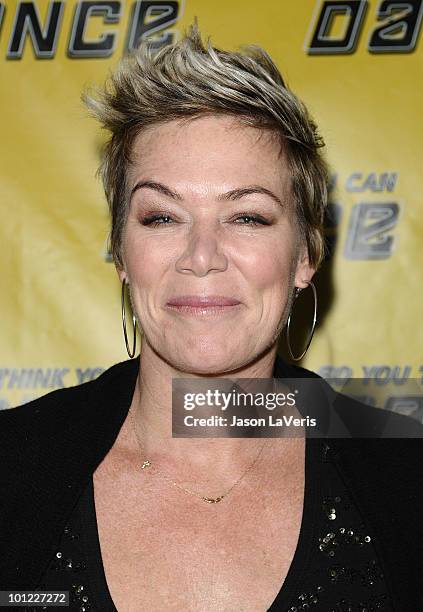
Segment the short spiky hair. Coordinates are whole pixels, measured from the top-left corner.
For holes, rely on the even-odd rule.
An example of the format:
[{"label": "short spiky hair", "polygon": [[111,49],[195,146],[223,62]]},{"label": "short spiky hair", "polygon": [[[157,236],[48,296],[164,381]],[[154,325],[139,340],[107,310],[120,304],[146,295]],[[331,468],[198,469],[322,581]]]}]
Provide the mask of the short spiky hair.
[{"label": "short spiky hair", "polygon": [[233,116],[251,127],[271,130],[279,136],[281,144],[285,146],[290,166],[296,218],[303,238],[307,244],[310,263],[317,268],[324,256],[323,220],[327,197],[328,169],[319,149],[325,145],[304,105],[285,84],[280,72],[266,51],[255,45],[243,46],[241,52],[224,51],[212,46],[210,38],[204,46],[196,20],[181,40],[156,52],[145,42],[133,53],[124,57],[103,88],[92,93],[85,92],[82,98],[92,114],[111,135],[105,146],[102,162],[99,168],[111,214],[111,229],[110,244],[115,263],[122,268],[121,248],[122,234],[127,217],[129,193],[127,182],[127,170],[131,162],[132,146],[136,136],[145,128],[172,120],[216,114]]}]

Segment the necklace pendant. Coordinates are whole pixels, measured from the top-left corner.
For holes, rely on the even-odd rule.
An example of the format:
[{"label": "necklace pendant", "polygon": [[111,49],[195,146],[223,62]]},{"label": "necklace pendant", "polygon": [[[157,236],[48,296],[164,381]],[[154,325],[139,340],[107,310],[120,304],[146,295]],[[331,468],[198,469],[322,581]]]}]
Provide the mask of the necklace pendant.
[{"label": "necklace pendant", "polygon": [[217,503],[222,500],[224,496],[220,496],[216,498],[201,497],[203,498],[201,499],[207,503],[211,504],[213,503]]},{"label": "necklace pendant", "polygon": [[150,460],[146,459],[148,460],[143,461],[142,466],[141,464],[141,469],[145,469],[147,467],[151,466],[151,464]]}]

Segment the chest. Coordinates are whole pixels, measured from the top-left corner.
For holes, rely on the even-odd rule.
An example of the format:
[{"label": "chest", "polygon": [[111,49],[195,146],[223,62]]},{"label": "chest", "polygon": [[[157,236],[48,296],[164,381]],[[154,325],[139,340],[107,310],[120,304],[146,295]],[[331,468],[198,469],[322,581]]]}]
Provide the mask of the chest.
[{"label": "chest", "polygon": [[304,493],[304,475],[301,464],[281,481],[262,481],[259,488],[259,479],[240,485],[218,504],[207,504],[198,498],[187,494],[156,478],[140,479],[139,474],[116,480],[116,473],[106,461],[94,473],[95,502],[100,544],[105,575],[111,596],[119,612],[127,612],[140,609],[201,611],[222,610],[265,611],[270,607],[285,580],[297,546],[301,523]]}]

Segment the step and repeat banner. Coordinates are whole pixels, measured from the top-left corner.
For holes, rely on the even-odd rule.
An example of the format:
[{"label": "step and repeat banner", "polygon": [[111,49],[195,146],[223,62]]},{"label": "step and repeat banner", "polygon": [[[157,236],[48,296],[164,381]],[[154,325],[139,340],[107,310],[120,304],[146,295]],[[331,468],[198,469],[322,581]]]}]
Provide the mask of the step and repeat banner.
[{"label": "step and repeat banner", "polygon": [[290,87],[306,102],[325,139],[331,170],[331,201],[327,223],[329,255],[317,277],[319,326],[302,365],[328,378],[370,378],[397,383],[423,377],[422,286],[423,255],[422,154],[423,132],[421,112],[423,106],[421,33],[423,1],[355,0],[303,0],[297,3],[278,0],[217,0],[59,1],[34,0],[22,2],[0,2],[1,259],[0,409],[5,409],[56,389],[91,380],[112,364],[127,358],[121,330],[119,281],[107,250],[108,212],[101,185],[95,174],[104,137],[79,100],[85,85],[101,84],[122,56],[147,37],[159,47],[178,39],[196,15],[203,37],[210,35],[215,46],[232,49],[250,43],[261,45],[273,56]]}]

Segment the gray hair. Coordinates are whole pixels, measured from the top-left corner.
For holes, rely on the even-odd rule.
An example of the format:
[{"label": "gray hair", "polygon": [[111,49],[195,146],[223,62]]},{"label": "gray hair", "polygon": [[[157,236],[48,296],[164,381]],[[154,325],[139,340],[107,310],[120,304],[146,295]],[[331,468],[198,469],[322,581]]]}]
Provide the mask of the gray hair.
[{"label": "gray hair", "polygon": [[104,148],[101,165],[98,170],[102,180],[111,215],[110,245],[115,264],[122,268],[121,247],[122,235],[128,213],[129,187],[127,183],[127,171],[132,162],[132,146],[137,135],[145,128],[178,119],[220,114],[233,116],[250,127],[273,130],[286,150],[291,176],[295,215],[301,235],[307,246],[310,264],[317,269],[324,256],[323,218],[327,201],[328,167],[319,150],[325,145],[304,104],[286,85],[277,67],[265,50],[255,45],[242,46],[242,52],[223,51],[211,45],[210,38],[204,46],[196,20],[180,40],[155,52],[146,41],[134,52],[124,57],[101,89],[83,93],[82,98],[91,113],[111,135]]}]

